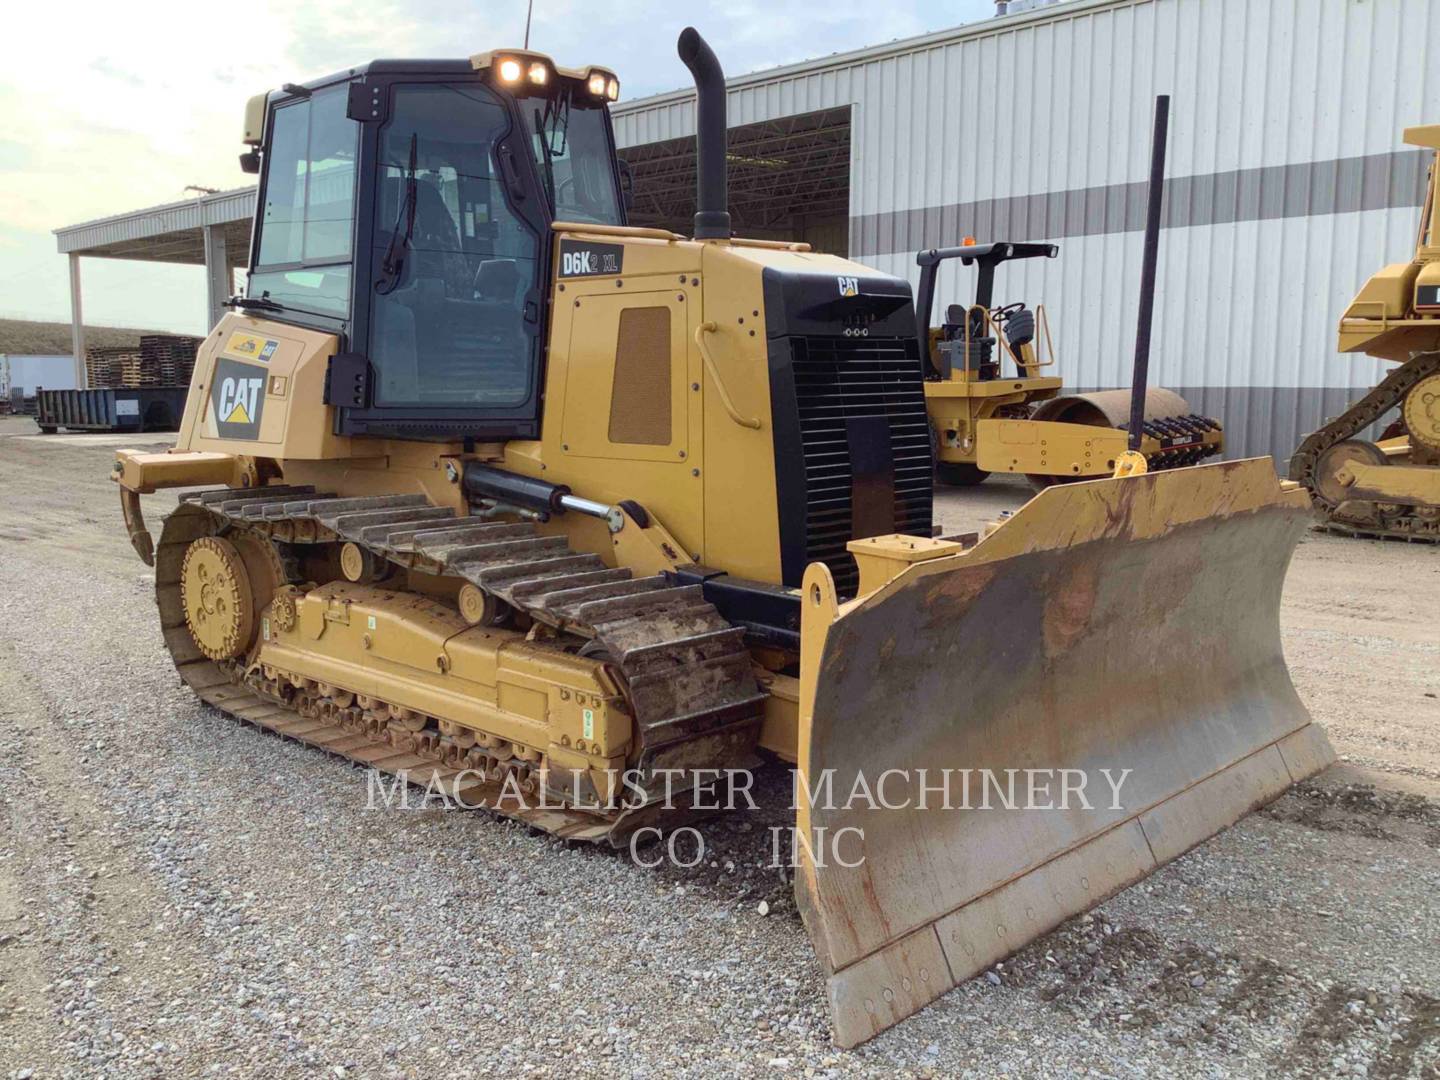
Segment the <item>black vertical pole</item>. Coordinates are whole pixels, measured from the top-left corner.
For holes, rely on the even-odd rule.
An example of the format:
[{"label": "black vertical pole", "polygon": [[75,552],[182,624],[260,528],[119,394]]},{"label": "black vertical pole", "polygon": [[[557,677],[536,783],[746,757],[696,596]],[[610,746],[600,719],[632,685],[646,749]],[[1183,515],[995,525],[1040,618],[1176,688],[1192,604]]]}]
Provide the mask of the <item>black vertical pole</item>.
[{"label": "black vertical pole", "polygon": [[1145,403],[1158,255],[1170,97],[1160,94],[1156,99],[1147,213],[1141,274],[1141,290],[1132,382],[1132,394],[1129,430],[1129,449],[1139,450],[1143,435]]}]

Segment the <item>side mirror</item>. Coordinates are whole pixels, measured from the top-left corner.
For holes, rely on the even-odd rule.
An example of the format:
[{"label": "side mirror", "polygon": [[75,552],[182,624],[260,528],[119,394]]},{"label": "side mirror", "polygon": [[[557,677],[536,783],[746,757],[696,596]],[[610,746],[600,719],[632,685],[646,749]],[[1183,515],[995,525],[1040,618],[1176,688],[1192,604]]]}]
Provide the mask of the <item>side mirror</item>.
[{"label": "side mirror", "polygon": [[621,198],[623,207],[627,213],[632,209],[634,200],[634,176],[632,168],[626,159],[617,158],[617,165],[620,177]]},{"label": "side mirror", "polygon": [[256,150],[252,150],[242,153],[239,157],[239,161],[242,171],[248,174],[258,174],[260,171],[260,153]]}]

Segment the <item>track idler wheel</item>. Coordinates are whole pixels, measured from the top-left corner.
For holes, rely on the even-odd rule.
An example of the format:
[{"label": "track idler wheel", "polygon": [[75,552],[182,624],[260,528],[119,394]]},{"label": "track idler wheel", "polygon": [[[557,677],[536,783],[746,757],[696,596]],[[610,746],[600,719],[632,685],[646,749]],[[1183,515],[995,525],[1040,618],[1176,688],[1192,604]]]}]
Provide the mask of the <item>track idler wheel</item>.
[{"label": "track idler wheel", "polygon": [[1440,372],[1424,378],[1408,392],[1402,406],[1404,426],[1412,444],[1412,451],[1417,448],[1415,444],[1432,454],[1440,453]]},{"label": "track idler wheel", "polygon": [[255,610],[253,593],[245,562],[237,548],[225,538],[211,536],[195,540],[186,550],[181,571],[182,602],[187,625],[196,644],[204,655],[215,661],[235,658],[245,652],[254,640]]},{"label": "track idler wheel", "polygon": [[1349,488],[1339,480],[1338,474],[1345,465],[1351,462],[1359,462],[1365,464],[1384,465],[1389,462],[1383,451],[1373,443],[1357,439],[1350,439],[1336,443],[1321,453],[1316,461],[1314,473],[1314,494],[1332,509],[1351,498]]}]

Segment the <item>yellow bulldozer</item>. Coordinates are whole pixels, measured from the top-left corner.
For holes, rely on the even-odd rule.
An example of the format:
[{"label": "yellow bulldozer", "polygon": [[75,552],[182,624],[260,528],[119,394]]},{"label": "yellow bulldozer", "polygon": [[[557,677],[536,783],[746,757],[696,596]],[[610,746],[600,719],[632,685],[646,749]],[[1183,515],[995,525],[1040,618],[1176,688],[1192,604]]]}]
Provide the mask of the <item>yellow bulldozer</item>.
[{"label": "yellow bulldozer", "polygon": [[[1440,542],[1440,197],[1440,124],[1405,129],[1404,142],[1434,151],[1412,261],[1389,265],[1369,279],[1343,313],[1338,328],[1338,351],[1366,354],[1397,365],[1376,387],[1302,441],[1290,461],[1290,478],[1309,489],[1321,528],[1350,535]],[[1372,443],[1362,435],[1396,409],[1400,411]]]},{"label": "yellow bulldozer", "polygon": [[[1133,391],[1114,390],[1062,395],[1062,379],[1045,371],[1057,365],[1054,341],[1043,303],[1032,308],[1022,301],[994,305],[996,268],[1014,260],[1058,257],[1058,244],[1029,242],[976,243],[969,237],[961,246],[926,249],[916,255],[920,273],[916,297],[917,330],[927,361],[925,390],[939,481],[954,487],[981,483],[992,473],[1021,473],[1038,489],[1054,483],[1112,475],[1121,456],[1128,450]],[[1223,451],[1223,433],[1219,421],[1194,413],[1181,394],[1154,386],[1143,391],[1143,426],[1137,452],[1144,457],[1149,472],[1192,465]],[[973,302],[947,305],[941,325],[930,326],[940,268],[949,259],[977,270]]]},{"label": "yellow bulldozer", "polygon": [[[987,965],[1196,844],[1331,760],[1290,681],[1278,641],[1279,593],[1307,503],[1261,459],[1099,479],[1047,489],[981,539],[936,535],[922,355],[909,283],[797,244],[734,238],[726,208],[725,82],[715,55],[693,29],[678,44],[697,86],[698,197],[693,236],[629,226],[608,109],[620,86],[606,67],[563,68],[533,50],[492,50],[461,61],[380,61],[265,95],[247,107],[245,164],[260,178],[247,288],[201,346],[176,447],[165,453],[119,450],[113,472],[132,545],[153,568],[160,626],[181,680],[222,713],[575,840],[619,844],[706,812],[692,794],[760,760],[796,767],[796,901],[829,977],[836,1042],[853,1046],[909,1015]],[[1042,812],[981,792],[981,775],[993,785],[1035,776],[1066,808]],[[155,540],[142,517],[141,494],[186,487]]]}]

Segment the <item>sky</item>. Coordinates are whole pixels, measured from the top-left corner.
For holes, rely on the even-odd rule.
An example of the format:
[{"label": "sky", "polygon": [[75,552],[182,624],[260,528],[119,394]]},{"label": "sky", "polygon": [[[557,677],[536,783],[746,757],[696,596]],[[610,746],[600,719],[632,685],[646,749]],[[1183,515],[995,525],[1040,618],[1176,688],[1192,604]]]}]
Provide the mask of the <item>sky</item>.
[{"label": "sky", "polygon": [[[69,321],[68,260],[57,252],[52,229],[192,196],[186,185],[226,189],[254,182],[237,165],[246,99],[287,82],[299,82],[376,58],[462,56],[521,43],[526,13],[524,1],[388,0],[253,0],[237,9],[161,0],[27,4],[23,16],[7,21],[7,47],[0,75],[0,279],[0,316]],[[674,53],[677,33],[692,21],[711,43],[729,75],[740,74],[984,19],[994,13],[994,0],[811,0],[735,0],[718,8],[644,0],[535,0],[530,44],[567,66],[602,63],[619,73],[624,99],[687,86],[689,76]],[[86,323],[202,333],[207,330],[202,269],[87,258],[82,263]]]}]

